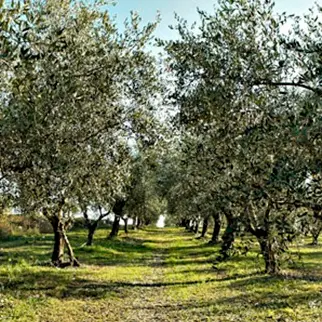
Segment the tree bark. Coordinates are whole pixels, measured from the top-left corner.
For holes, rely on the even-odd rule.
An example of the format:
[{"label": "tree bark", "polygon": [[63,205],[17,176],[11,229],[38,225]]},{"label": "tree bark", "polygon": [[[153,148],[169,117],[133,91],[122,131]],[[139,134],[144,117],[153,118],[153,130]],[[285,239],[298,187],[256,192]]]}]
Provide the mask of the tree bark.
[{"label": "tree bark", "polygon": [[98,226],[98,221],[93,222],[95,223],[89,224],[88,225],[88,234],[87,239],[86,246],[92,246],[93,241],[93,237]]},{"label": "tree bark", "polygon": [[99,211],[100,215],[99,216],[96,220],[92,219],[89,218],[87,211],[87,207],[85,206],[83,206],[83,216],[85,220],[86,228],[87,226],[88,232],[86,246],[91,246],[93,242],[93,238],[97,228],[102,219],[108,215],[109,215],[110,211],[103,213],[101,207],[99,207]]},{"label": "tree bark", "polygon": [[115,214],[115,217],[113,222],[112,229],[109,235],[109,238],[113,238],[118,236],[119,229],[120,223],[120,218],[119,216]]},{"label": "tree bark", "polygon": [[[62,217],[62,210],[58,216],[54,216],[49,219],[52,225],[54,233],[54,247],[52,255],[52,263],[54,266],[62,268],[68,266],[80,266],[80,265],[74,254],[72,247],[67,237],[65,229],[66,223],[63,222]],[[64,251],[65,245],[69,256],[69,262],[64,262]]]},{"label": "tree bark", "polygon": [[265,212],[263,223],[260,227],[254,228],[250,222],[248,229],[257,239],[265,262],[265,272],[269,274],[276,274],[279,270],[279,263],[278,254],[275,243],[274,239],[270,235],[271,225],[270,220],[271,204],[269,204]]},{"label": "tree bark", "polygon": [[221,248],[220,253],[222,257],[220,258],[223,260],[227,259],[230,255],[229,256],[229,252],[232,248],[235,239],[237,228],[237,222],[236,218],[232,215],[232,213],[227,211],[226,213],[225,211],[225,216],[227,220],[227,226],[224,233],[222,237],[222,244]]},{"label": "tree bark", "polygon": [[199,230],[199,222],[200,221],[196,220],[195,225],[193,231],[196,235],[197,234]]},{"label": "tree bark", "polygon": [[63,224],[62,229],[62,233],[67,250],[69,257],[69,265],[73,266],[74,267],[79,267],[80,265],[80,264],[78,260],[75,256],[71,245],[66,234],[65,229]]},{"label": "tree bark", "polygon": [[63,223],[60,221],[58,217],[55,216],[50,219],[53,228],[54,236],[54,246],[51,259],[53,265],[58,267],[63,263],[64,253],[64,248],[65,244],[64,239],[62,232],[62,227]]},{"label": "tree bark", "polygon": [[128,233],[128,218],[123,218],[124,224],[124,231],[127,235]]},{"label": "tree bark", "polygon": [[205,217],[207,218],[204,218],[203,223],[201,235],[200,237],[203,238],[206,236],[208,230],[209,222],[209,217]]},{"label": "tree bark", "polygon": [[214,222],[214,226],[211,241],[210,240],[209,244],[217,244],[219,241],[219,236],[222,222],[221,221],[221,217],[219,213],[217,213],[213,215]]},{"label": "tree bark", "polygon": [[278,262],[276,253],[273,248],[273,244],[271,240],[270,240],[268,236],[263,237],[259,238],[258,239],[263,257],[265,262],[265,272],[269,274],[276,274],[279,270]]},{"label": "tree bark", "polygon": [[113,224],[112,229],[110,233],[108,238],[113,238],[118,236],[119,228],[120,224],[120,220],[122,216],[123,210],[124,207],[126,202],[125,201],[123,198],[119,198],[121,199],[117,199],[113,207],[113,212],[115,215]]}]

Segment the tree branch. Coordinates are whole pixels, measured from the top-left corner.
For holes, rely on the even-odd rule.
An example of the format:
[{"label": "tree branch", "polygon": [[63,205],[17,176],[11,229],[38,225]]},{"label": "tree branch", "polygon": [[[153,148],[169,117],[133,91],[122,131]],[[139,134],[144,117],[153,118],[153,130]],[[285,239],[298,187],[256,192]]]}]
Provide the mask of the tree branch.
[{"label": "tree branch", "polygon": [[276,87],[283,86],[299,87],[305,89],[306,89],[318,94],[321,94],[322,90],[321,89],[312,87],[308,85],[302,84],[298,82],[278,82],[264,81],[260,81],[254,84],[255,85],[259,85],[276,86]]},{"label": "tree branch", "polygon": [[99,211],[100,215],[97,221],[103,220],[102,219],[110,214],[110,211],[106,212],[107,213],[102,213],[102,209],[99,205]]}]

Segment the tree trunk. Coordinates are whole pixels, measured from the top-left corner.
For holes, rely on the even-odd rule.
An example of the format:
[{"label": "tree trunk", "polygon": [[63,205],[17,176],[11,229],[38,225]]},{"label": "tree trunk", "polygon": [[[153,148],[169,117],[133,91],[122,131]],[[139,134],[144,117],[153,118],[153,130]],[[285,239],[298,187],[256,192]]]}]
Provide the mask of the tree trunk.
[{"label": "tree trunk", "polygon": [[117,199],[113,207],[113,212],[115,215],[113,224],[112,229],[108,238],[113,238],[117,236],[118,236],[119,228],[120,224],[120,220],[122,216],[123,210],[124,207],[126,202],[123,198],[118,198],[120,199]]},{"label": "tree trunk", "polygon": [[204,218],[203,223],[201,235],[200,237],[203,238],[206,236],[208,228],[209,222],[209,217],[205,217],[207,218]]},{"label": "tree trunk", "polygon": [[316,234],[313,234],[312,232],[312,245],[316,245],[314,246],[318,245],[318,240],[320,232]]},{"label": "tree trunk", "polygon": [[225,216],[227,220],[227,226],[224,233],[222,237],[222,244],[221,248],[220,253],[222,257],[220,258],[223,260],[227,259],[229,256],[229,252],[232,248],[234,242],[237,229],[237,221],[235,217],[229,212],[225,212]]},{"label": "tree trunk", "polygon": [[109,238],[113,238],[118,236],[119,229],[120,223],[120,217],[117,215],[116,214],[113,222],[112,229],[109,235]]},{"label": "tree trunk", "polygon": [[123,218],[124,224],[124,231],[127,235],[128,233],[128,218]]},{"label": "tree trunk", "polygon": [[[74,255],[73,250],[69,242],[65,229],[65,223],[61,220],[62,216],[61,215],[55,216],[50,219],[50,221],[53,227],[54,235],[54,247],[52,255],[52,264],[57,267],[61,267],[62,268],[68,266],[80,266],[79,262]],[[66,246],[69,257],[69,262],[64,262],[64,247]]]},{"label": "tree trunk", "polygon": [[87,239],[86,246],[92,246],[93,241],[93,237],[98,226],[98,221],[95,221],[95,222],[91,224],[89,222],[88,227],[88,234]]},{"label": "tree trunk", "polygon": [[258,238],[258,239],[263,257],[265,262],[265,272],[269,274],[276,274],[279,270],[277,255],[273,248],[273,244],[266,235],[265,237]]},{"label": "tree trunk", "polygon": [[134,217],[133,219],[132,230],[136,230],[137,221],[137,217]]},{"label": "tree trunk", "polygon": [[64,239],[62,232],[62,227],[63,223],[55,216],[50,221],[52,225],[54,234],[54,248],[52,254],[52,261],[53,265],[58,267],[62,264],[64,256],[64,248],[65,244]]},{"label": "tree trunk", "polygon": [[65,231],[64,224],[62,227],[62,233],[67,250],[69,257],[69,261],[70,259],[69,265],[76,267],[79,267],[80,265],[79,261],[77,259],[74,254],[72,247],[69,241]]},{"label": "tree trunk", "polygon": [[139,229],[141,226],[141,219],[139,218],[137,218],[136,228]]},{"label": "tree trunk", "polygon": [[196,235],[197,234],[199,230],[199,222],[197,219],[193,230],[193,231]]},{"label": "tree trunk", "polygon": [[313,224],[313,226],[311,230],[312,240],[312,245],[318,245],[318,239],[322,230],[321,223],[320,212],[315,212],[314,214],[315,220]]},{"label": "tree trunk", "polygon": [[221,217],[219,213],[213,215],[214,222],[214,226],[211,241],[210,240],[209,244],[217,244],[219,240],[219,236],[222,222],[221,221]]},{"label": "tree trunk", "polygon": [[193,220],[189,222],[189,232],[192,232],[193,234],[195,225],[195,220]]}]

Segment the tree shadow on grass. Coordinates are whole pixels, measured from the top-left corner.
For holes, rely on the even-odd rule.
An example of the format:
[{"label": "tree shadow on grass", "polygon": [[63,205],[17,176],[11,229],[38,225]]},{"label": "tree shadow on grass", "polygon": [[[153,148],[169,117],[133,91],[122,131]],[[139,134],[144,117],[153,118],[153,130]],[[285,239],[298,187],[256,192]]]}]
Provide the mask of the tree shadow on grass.
[{"label": "tree shadow on grass", "polygon": [[207,309],[210,307],[220,307],[220,314],[224,315],[228,313],[233,314],[240,317],[243,316],[242,312],[247,312],[245,309],[257,311],[259,313],[265,310],[270,310],[268,314],[271,315],[273,311],[278,311],[282,309],[286,309],[294,310],[297,306],[304,305],[308,305],[310,301],[317,301],[317,294],[321,298],[316,292],[312,291],[310,292],[304,292],[297,294],[287,295],[277,294],[273,294],[269,292],[263,292],[260,297],[255,295],[255,297],[251,294],[245,294],[234,296],[229,296],[209,301],[197,301],[193,300],[174,303],[170,303],[153,305],[143,305],[139,307],[134,307],[134,309],[156,310],[166,309],[169,311],[175,311],[182,310],[190,312],[194,312],[198,309]]},{"label": "tree shadow on grass", "polygon": [[169,282],[145,282],[111,281],[105,282],[88,279],[84,273],[77,271],[77,277],[74,270],[58,270],[48,269],[41,271],[30,270],[26,269],[25,271],[21,270],[15,272],[14,276],[10,278],[4,273],[0,273],[0,284],[3,294],[9,294],[21,298],[27,298],[35,294],[41,293],[48,297],[61,298],[72,298],[76,299],[91,298],[103,298],[111,295],[124,297],[129,296],[136,290],[140,289],[140,293],[144,290],[174,287],[185,287],[200,284],[204,285],[210,283],[221,281],[223,279],[214,278]]},{"label": "tree shadow on grass", "polygon": [[[281,308],[288,307],[290,303],[307,303],[308,300],[322,299],[321,294],[317,291],[308,292],[300,289],[289,295],[281,294],[280,291],[288,282],[283,276],[270,276],[259,273],[238,274],[224,277],[216,276],[212,278],[185,280],[186,281],[152,282],[106,281],[88,279],[86,271],[72,269],[60,270],[45,268],[39,270],[27,268],[25,269],[19,269],[13,273],[6,273],[2,271],[0,274],[0,286],[3,294],[13,296],[20,299],[25,299],[40,294],[47,297],[60,298],[71,298],[76,299],[116,297],[120,299],[133,298],[137,291],[139,295],[148,291],[157,292],[162,289],[171,288],[182,288],[198,284],[202,287],[207,284],[216,283],[214,287],[218,290],[224,288],[239,289],[243,291],[243,295],[219,298],[217,301],[189,302],[189,309],[196,308],[205,307],[213,305],[229,305],[234,302],[238,307],[249,306],[255,306],[258,310],[266,308],[276,309]],[[181,302],[177,305],[168,304],[168,307],[175,309],[184,308],[187,304]],[[267,291],[269,287],[273,287],[273,291]],[[299,278],[306,281],[305,277]],[[150,309],[147,305],[144,309]],[[154,304],[152,308],[157,308]]]},{"label": "tree shadow on grass", "polygon": [[[115,266],[136,265],[140,266],[153,264],[153,252],[162,251],[162,248],[149,246],[144,239],[127,236],[111,240],[104,238],[96,238],[94,246],[77,246],[84,242],[84,236],[75,231],[70,234],[70,240],[74,248],[75,253],[82,264],[86,264],[102,266]],[[53,244],[53,237],[50,235],[44,235],[42,236],[14,236],[2,242],[0,248],[0,265],[20,263],[22,261],[26,261],[33,265],[37,265],[50,262],[51,255]]]}]

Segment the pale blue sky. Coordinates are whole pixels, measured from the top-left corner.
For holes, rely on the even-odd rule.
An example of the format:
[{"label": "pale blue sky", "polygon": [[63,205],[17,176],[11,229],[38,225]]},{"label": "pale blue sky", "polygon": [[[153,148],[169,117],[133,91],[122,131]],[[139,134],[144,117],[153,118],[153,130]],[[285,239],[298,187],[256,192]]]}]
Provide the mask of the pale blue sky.
[{"label": "pale blue sky", "polygon": [[[156,31],[156,36],[165,39],[173,38],[176,32],[169,29],[168,26],[175,23],[174,12],[178,13],[178,15],[186,19],[190,24],[199,19],[195,8],[198,7],[209,12],[213,11],[213,6],[216,2],[216,0],[118,0],[116,6],[111,8],[109,10],[113,15],[117,15],[117,23],[121,26],[126,17],[128,17],[131,10],[137,11],[143,19],[143,22],[154,21],[158,10],[161,12],[161,17],[162,19]],[[322,0],[275,0],[277,12],[286,12],[290,14],[304,14],[309,8],[313,6],[315,2],[322,4]]]}]

